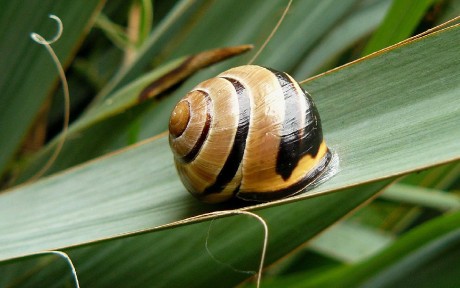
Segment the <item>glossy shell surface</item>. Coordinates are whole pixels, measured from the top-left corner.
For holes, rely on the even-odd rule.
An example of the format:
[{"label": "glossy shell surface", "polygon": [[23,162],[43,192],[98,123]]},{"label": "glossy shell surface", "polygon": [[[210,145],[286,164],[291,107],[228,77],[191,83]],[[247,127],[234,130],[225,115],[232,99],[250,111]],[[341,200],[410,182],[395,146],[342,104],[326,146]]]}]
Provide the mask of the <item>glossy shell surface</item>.
[{"label": "glossy shell surface", "polygon": [[171,115],[169,141],[173,152],[178,173],[187,190],[202,201],[213,203],[225,201],[233,197],[256,201],[268,201],[281,198],[301,192],[325,171],[332,156],[323,138],[319,114],[309,94],[288,74],[259,66],[247,65],[230,69],[215,77],[201,83],[179,101]]}]

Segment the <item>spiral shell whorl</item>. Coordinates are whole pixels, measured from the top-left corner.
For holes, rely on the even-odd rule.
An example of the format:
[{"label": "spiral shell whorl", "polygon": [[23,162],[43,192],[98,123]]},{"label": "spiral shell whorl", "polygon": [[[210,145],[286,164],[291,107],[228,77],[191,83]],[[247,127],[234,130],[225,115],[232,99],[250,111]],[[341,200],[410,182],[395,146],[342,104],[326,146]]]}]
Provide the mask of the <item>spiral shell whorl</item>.
[{"label": "spiral shell whorl", "polygon": [[171,116],[170,125],[170,144],[175,157],[176,166],[183,183],[191,193],[205,202],[222,202],[236,196],[243,199],[261,201],[280,198],[297,193],[321,174],[329,162],[331,155],[323,139],[319,115],[309,95],[287,74],[258,66],[248,65],[231,69],[198,85],[177,104]]}]

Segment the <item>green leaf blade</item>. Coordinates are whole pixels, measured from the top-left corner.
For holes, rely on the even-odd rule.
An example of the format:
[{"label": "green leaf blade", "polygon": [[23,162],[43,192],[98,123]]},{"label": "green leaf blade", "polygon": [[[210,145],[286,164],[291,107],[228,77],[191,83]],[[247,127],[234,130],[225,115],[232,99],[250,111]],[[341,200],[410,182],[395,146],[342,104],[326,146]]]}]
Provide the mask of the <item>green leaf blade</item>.
[{"label": "green leaf blade", "polygon": [[364,50],[363,55],[366,55],[391,45],[408,38],[412,34],[429,7],[439,0],[399,0],[393,2],[391,7],[387,14],[383,23],[380,27],[374,34]]}]

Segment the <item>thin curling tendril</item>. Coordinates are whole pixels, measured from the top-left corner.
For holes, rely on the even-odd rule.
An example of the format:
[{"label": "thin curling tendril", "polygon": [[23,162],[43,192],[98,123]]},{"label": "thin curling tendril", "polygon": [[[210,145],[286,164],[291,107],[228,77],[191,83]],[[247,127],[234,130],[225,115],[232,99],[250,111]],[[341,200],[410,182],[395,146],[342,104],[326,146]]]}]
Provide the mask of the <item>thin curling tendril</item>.
[{"label": "thin curling tendril", "polygon": [[64,94],[64,119],[62,132],[58,141],[57,146],[52,155],[41,169],[30,178],[27,182],[33,181],[39,178],[46,173],[46,172],[53,164],[61,151],[64,144],[67,133],[69,123],[70,107],[70,98],[68,85],[66,77],[62,66],[58,58],[53,50],[50,45],[55,42],[61,37],[63,30],[63,26],[62,22],[59,17],[53,15],[49,15],[49,18],[54,19],[57,23],[58,29],[55,35],[51,40],[47,40],[39,34],[35,33],[31,33],[30,35],[33,40],[39,44],[44,45],[50,55],[58,70],[61,81]]},{"label": "thin curling tendril", "polygon": [[273,37],[275,33],[276,33],[284,19],[288,12],[292,3],[292,0],[290,0],[287,5],[282,15],[273,29],[270,34],[262,45],[256,53],[248,63],[248,65],[251,65],[258,57],[265,48],[269,42]]},{"label": "thin curling tendril", "polygon": [[51,44],[55,42],[61,37],[63,30],[63,24],[60,18],[55,15],[51,15],[53,14],[49,15],[49,18],[53,19],[57,22],[58,26],[58,30],[55,35],[51,40],[46,40],[40,35],[34,32],[31,33],[31,38],[36,42],[43,45],[46,44],[50,45]]},{"label": "thin curling tendril", "polygon": [[228,266],[236,272],[245,273],[252,273],[248,271],[244,271],[237,269],[232,266],[221,261],[215,258],[209,249],[208,245],[208,241],[212,224],[215,218],[215,217],[231,215],[246,215],[254,218],[260,222],[263,227],[264,231],[264,235],[263,246],[262,245],[260,260],[256,278],[256,287],[259,288],[262,276],[262,272],[265,260],[266,253],[268,244],[268,226],[265,220],[260,216],[252,212],[237,209],[235,210],[229,210],[217,211],[203,214],[185,219],[179,222],[186,223],[192,220],[212,218],[211,224],[210,224],[206,238],[205,245],[206,250],[212,259],[217,262]]}]

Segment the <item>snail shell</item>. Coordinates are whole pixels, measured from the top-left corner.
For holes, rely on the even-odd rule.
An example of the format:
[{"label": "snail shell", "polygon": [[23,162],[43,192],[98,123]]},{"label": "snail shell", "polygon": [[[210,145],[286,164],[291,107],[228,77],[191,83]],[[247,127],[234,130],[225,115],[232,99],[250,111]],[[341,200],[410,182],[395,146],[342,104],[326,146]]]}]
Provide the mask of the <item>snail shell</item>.
[{"label": "snail shell", "polygon": [[332,158],[332,154],[323,139],[320,117],[310,95],[288,74],[259,66],[249,65],[230,69],[215,77],[201,83],[178,102],[171,115],[169,126],[170,135],[169,140],[178,173],[187,190],[204,202],[215,203],[225,201],[235,196],[244,200],[267,201],[283,198],[303,191],[323,174]]}]

